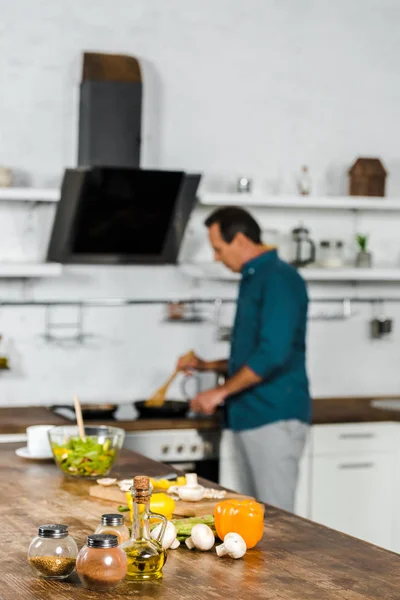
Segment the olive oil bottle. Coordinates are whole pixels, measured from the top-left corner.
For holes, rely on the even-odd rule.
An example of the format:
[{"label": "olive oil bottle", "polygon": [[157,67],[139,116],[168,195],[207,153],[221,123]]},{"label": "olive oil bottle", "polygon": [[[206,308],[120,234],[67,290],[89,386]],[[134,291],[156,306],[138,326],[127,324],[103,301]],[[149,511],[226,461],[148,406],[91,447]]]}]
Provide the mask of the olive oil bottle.
[{"label": "olive oil bottle", "polygon": [[[127,556],[128,561],[126,581],[146,581],[160,579],[162,576],[162,569],[166,560],[166,551],[162,549],[161,543],[167,524],[167,520],[164,516],[150,512],[150,501],[152,489],[148,476],[136,476],[131,491],[133,502],[132,538],[121,545]],[[155,518],[162,521],[161,531],[157,540],[153,540],[150,535],[150,520]]]}]

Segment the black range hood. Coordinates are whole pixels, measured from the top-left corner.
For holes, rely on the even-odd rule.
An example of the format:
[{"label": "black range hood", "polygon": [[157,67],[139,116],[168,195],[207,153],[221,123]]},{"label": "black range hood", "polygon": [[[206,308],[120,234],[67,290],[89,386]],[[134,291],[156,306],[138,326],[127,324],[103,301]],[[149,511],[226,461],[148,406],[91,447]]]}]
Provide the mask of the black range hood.
[{"label": "black range hood", "polygon": [[168,171],[110,167],[85,167],[66,170],[61,188],[61,198],[58,204],[47,257],[48,261],[85,264],[176,264],[181,243],[188,220],[196,202],[196,193],[201,176],[180,171]]}]

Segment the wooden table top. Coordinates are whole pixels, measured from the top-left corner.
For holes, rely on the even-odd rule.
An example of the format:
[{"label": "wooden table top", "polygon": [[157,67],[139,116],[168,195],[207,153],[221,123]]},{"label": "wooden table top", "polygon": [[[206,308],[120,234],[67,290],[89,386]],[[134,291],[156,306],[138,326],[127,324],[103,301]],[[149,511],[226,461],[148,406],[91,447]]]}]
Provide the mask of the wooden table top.
[{"label": "wooden table top", "polygon": [[[0,408],[0,434],[24,434],[28,426],[40,424],[57,425],[73,425],[73,422],[61,416],[54,413],[47,407],[9,407],[5,408]],[[162,430],[163,429],[185,429],[189,428],[200,429],[218,429],[220,426],[220,417],[208,418],[152,419],[136,419],[120,421],[113,420],[87,421],[87,425],[103,425],[120,427],[128,431]]]},{"label": "wooden table top", "polygon": [[[264,538],[257,548],[248,552],[243,559],[235,561],[228,558],[218,558],[214,552],[191,552],[184,548],[169,552],[162,582],[153,583],[123,583],[114,592],[100,594],[106,600],[118,600],[129,595],[148,600],[207,600],[248,600],[400,600],[400,556],[339,533],[271,507],[267,507]],[[100,598],[99,594],[83,589],[74,573],[69,580],[62,582],[39,580],[33,575],[27,562],[26,553],[38,525],[50,522],[67,523],[80,548],[85,541],[85,536],[93,532],[102,513],[109,512],[111,504],[88,497],[89,482],[65,478],[52,462],[31,462],[18,458],[15,454],[16,444],[0,444],[0,504],[1,526],[0,531],[1,553],[0,600],[79,600]],[[120,456],[115,475],[129,477],[137,474],[160,475],[166,472],[161,464],[125,450]]]},{"label": "wooden table top", "polygon": [[[400,421],[400,411],[383,410],[371,407],[370,403],[375,397],[323,398],[313,400],[313,424],[318,424],[358,422]],[[27,426],[41,424],[66,425],[72,423],[65,418],[55,414],[46,407],[9,407],[0,409],[0,434],[16,434],[25,433]],[[95,421],[87,422],[94,425],[99,424],[123,427],[126,431],[137,431],[171,429],[184,429],[188,428],[201,429],[217,429],[221,427],[220,416],[216,416],[212,418],[154,419],[141,419],[118,421],[113,420]],[[380,398],[391,399],[399,399],[399,396],[380,396]]]}]

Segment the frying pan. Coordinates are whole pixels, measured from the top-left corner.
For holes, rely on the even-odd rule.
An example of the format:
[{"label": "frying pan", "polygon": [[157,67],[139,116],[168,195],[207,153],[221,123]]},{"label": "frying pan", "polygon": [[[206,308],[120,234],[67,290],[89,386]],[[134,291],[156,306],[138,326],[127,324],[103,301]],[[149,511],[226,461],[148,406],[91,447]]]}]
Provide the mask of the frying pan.
[{"label": "frying pan", "polygon": [[183,418],[187,416],[190,408],[190,396],[186,388],[188,381],[193,380],[195,383],[195,395],[200,391],[200,380],[196,374],[193,374],[182,379],[181,384],[181,388],[185,401],[167,399],[162,406],[146,406],[146,400],[138,400],[133,403],[139,414],[139,418],[145,418],[149,419],[154,418]]},{"label": "frying pan", "polygon": [[139,418],[184,418],[189,411],[190,406],[188,401],[169,400],[165,400],[164,404],[158,407],[154,406],[146,407],[146,400],[138,400],[133,403],[139,414]]},{"label": "frying pan", "polygon": [[[112,404],[81,404],[82,411],[82,415],[83,419],[91,420],[106,419],[112,419],[114,414],[119,406]],[[68,409],[74,412],[74,405],[58,405],[51,408],[61,408]]]}]

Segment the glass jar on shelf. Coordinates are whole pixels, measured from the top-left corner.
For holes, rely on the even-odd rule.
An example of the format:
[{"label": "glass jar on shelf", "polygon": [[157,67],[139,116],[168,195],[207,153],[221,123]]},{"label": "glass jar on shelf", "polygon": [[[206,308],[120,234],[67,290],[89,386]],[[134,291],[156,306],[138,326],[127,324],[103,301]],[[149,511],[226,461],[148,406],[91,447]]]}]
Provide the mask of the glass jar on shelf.
[{"label": "glass jar on shelf", "polygon": [[344,243],[340,240],[321,240],[320,243],[319,254],[319,258],[318,262],[321,267],[328,268],[339,268],[343,267],[344,263],[343,254],[343,249]]},{"label": "glass jar on shelf", "polygon": [[35,574],[43,578],[52,579],[63,579],[69,576],[74,570],[78,551],[77,545],[74,540],[69,534],[67,525],[59,524],[40,525],[38,529],[38,535],[31,542],[28,551],[28,560],[31,567]]},{"label": "glass jar on shelf", "polygon": [[129,528],[125,525],[124,518],[122,514],[103,514],[101,518],[101,522],[97,528],[94,534],[109,534],[117,536],[119,545],[130,539]]}]

